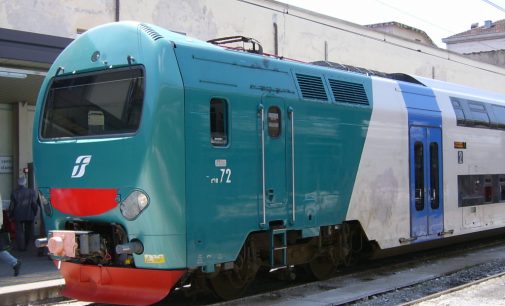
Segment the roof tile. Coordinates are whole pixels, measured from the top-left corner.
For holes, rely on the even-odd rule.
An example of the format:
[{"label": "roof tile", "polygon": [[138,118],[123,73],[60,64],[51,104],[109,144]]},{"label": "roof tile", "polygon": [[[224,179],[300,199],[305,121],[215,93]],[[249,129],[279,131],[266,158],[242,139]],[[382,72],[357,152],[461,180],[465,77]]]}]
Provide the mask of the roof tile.
[{"label": "roof tile", "polygon": [[467,36],[474,35],[488,34],[505,32],[505,19],[504,19],[491,23],[491,27],[485,29],[485,25],[468,30],[451,36],[447,38],[454,38]]}]

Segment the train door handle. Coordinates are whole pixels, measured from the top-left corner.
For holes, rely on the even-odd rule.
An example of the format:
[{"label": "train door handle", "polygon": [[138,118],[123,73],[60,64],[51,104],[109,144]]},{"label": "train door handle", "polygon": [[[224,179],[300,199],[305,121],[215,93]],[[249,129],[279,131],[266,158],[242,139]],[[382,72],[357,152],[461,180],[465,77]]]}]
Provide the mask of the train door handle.
[{"label": "train door handle", "polygon": [[270,203],[272,203],[274,200],[274,189],[268,189],[267,194],[267,198]]},{"label": "train door handle", "polygon": [[416,191],[415,194],[415,199],[417,200],[421,200],[423,197],[423,189],[420,188],[415,190]]}]

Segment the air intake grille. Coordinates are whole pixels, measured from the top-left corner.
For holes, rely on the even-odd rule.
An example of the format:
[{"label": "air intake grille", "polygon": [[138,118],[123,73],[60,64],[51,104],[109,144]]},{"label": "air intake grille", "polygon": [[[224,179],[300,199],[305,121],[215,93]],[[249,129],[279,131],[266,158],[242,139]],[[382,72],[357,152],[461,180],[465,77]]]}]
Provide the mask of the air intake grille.
[{"label": "air intake grille", "polygon": [[312,76],[303,74],[296,74],[296,75],[301,92],[304,99],[312,99],[326,101],[328,100],[324,86],[321,77]]},{"label": "air intake grille", "polygon": [[369,104],[369,103],[363,84],[354,83],[343,81],[330,79],[329,81],[332,92],[335,98],[336,102],[343,103]]},{"label": "air intake grille", "polygon": [[140,24],[139,27],[139,28],[152,38],[155,42],[156,41],[159,39],[163,38],[164,37],[157,32],[151,28],[144,24]]}]

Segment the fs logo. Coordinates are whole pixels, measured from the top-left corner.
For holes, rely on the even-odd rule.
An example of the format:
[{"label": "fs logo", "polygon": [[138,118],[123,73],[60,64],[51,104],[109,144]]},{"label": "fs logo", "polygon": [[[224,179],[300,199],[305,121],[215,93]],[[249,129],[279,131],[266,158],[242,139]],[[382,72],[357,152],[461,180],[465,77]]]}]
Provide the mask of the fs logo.
[{"label": "fs logo", "polygon": [[84,176],[86,170],[86,166],[89,165],[92,157],[92,155],[81,155],[83,156],[78,156],[75,162],[71,176],[71,178],[80,178]]}]

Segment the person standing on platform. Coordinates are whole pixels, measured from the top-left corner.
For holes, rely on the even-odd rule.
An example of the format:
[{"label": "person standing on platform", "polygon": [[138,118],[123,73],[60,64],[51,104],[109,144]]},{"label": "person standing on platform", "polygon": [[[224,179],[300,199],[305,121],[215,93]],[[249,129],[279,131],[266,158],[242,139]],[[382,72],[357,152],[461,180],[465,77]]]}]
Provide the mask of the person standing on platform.
[{"label": "person standing on platform", "polygon": [[9,212],[10,217],[15,220],[16,228],[16,240],[18,251],[26,251],[27,245],[33,240],[34,232],[34,220],[37,213],[38,206],[37,205],[37,195],[34,190],[26,187],[27,181],[26,177],[20,177],[18,180],[18,189],[14,191],[11,196],[11,202]]},{"label": "person standing on platform", "polygon": [[[9,253],[7,249],[9,248],[8,241],[8,239],[3,240],[1,236],[0,238],[0,260],[4,262],[13,268],[14,272],[14,276],[18,276],[20,271],[21,265],[21,261],[16,258]],[[6,233],[4,232],[3,223],[3,215],[2,204],[1,193],[0,195],[0,233]]]}]

